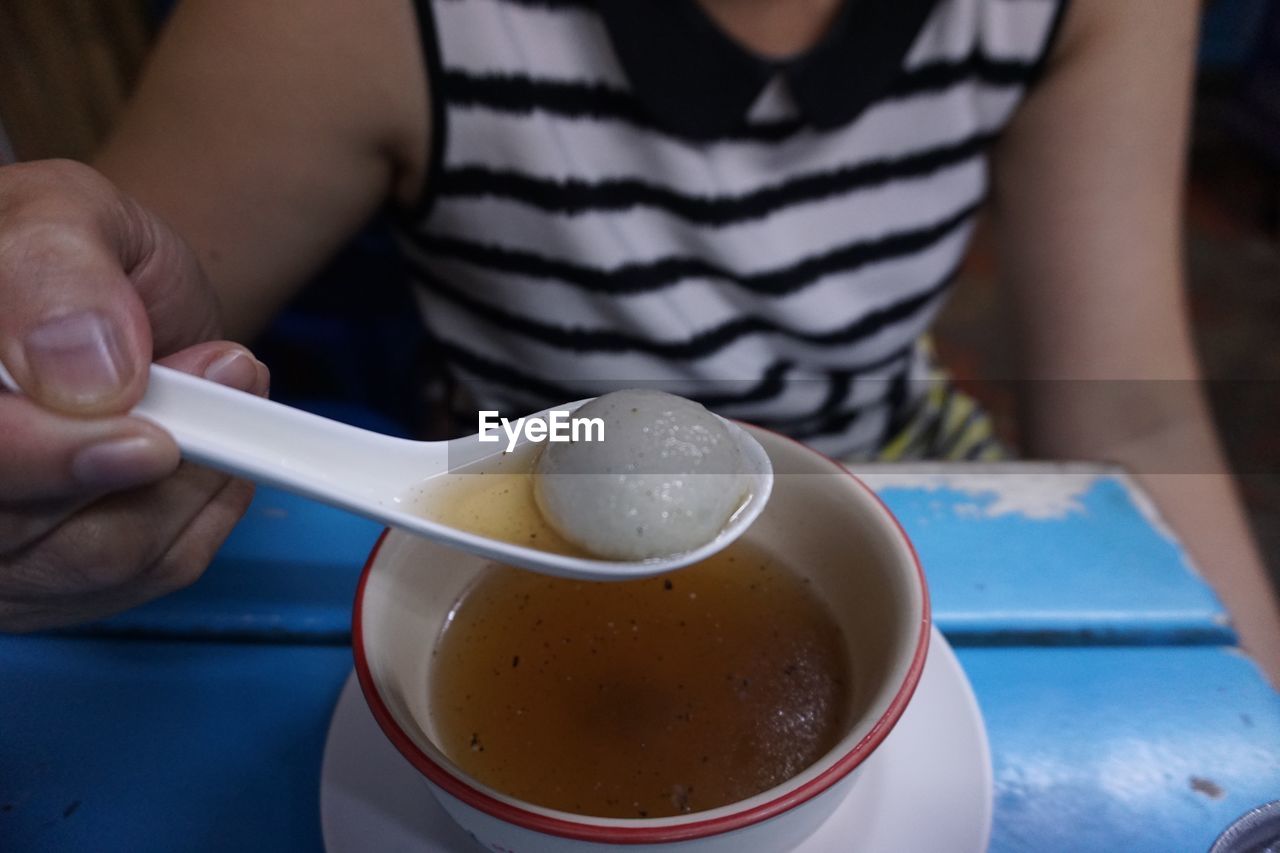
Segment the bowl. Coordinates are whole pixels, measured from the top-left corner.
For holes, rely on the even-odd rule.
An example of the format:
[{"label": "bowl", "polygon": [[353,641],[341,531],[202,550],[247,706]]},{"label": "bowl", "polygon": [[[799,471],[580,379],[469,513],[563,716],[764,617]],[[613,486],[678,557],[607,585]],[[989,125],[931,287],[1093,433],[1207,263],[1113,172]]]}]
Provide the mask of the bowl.
[{"label": "bowl", "polygon": [[739,802],[705,811],[664,818],[629,819],[583,816],[526,803],[484,785],[457,768],[434,742],[428,704],[431,654],[454,604],[490,563],[400,531],[384,532],[367,562],[357,590],[353,620],[354,665],[367,704],[386,737],[421,774],[425,786],[459,825],[490,850],[518,853],[585,853],[627,845],[646,850],[730,853],[792,849],[814,831],[855,787],[861,766],[891,731],[910,701],[924,665],[930,631],[929,601],[923,570],[903,529],[871,490],[839,464],[787,438],[759,428],[747,427],[768,452],[776,473],[773,494],[761,515],[744,535],[784,558],[830,606],[858,669],[848,687],[851,713],[838,743],[817,761],[784,783]]}]

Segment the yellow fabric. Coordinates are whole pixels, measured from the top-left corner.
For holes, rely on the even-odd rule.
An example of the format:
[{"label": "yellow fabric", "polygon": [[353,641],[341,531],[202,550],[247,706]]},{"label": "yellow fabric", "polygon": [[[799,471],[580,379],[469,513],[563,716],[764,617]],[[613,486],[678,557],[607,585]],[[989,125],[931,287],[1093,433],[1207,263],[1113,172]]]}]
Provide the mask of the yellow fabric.
[{"label": "yellow fabric", "polygon": [[[870,459],[875,461],[934,460],[961,461],[994,461],[1013,458],[1012,452],[1000,442],[996,435],[991,417],[974,398],[955,387],[948,373],[935,365],[930,371],[927,390],[907,424]],[[926,347],[932,360],[932,345],[926,340],[922,345]]]}]

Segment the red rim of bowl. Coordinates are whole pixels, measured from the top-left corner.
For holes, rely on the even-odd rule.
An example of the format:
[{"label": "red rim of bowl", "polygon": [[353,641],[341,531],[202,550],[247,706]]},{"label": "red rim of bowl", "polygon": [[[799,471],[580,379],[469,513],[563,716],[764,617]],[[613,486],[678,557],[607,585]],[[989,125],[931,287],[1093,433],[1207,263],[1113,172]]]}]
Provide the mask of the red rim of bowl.
[{"label": "red rim of bowl", "polygon": [[915,651],[903,681],[886,710],[862,739],[815,778],[773,799],[752,808],[706,820],[652,827],[590,824],[591,817],[583,816],[580,821],[568,820],[534,812],[496,798],[476,788],[424,753],[398,724],[378,693],[366,660],[362,629],[362,612],[365,587],[378,554],[390,530],[382,532],[361,573],[354,600],[352,630],[354,664],[361,690],[377,723],[399,752],[428,780],[462,802],[497,819],[537,832],[571,839],[618,844],[650,844],[692,840],[744,828],[790,810],[820,794],[856,768],[875,750],[897,723],[915,691],[925,663],[930,635],[931,609],[926,580],[917,552],[898,520],[871,489],[839,463],[786,436],[777,435],[827,461],[858,484],[893,523],[912,560],[922,594],[922,611]]}]

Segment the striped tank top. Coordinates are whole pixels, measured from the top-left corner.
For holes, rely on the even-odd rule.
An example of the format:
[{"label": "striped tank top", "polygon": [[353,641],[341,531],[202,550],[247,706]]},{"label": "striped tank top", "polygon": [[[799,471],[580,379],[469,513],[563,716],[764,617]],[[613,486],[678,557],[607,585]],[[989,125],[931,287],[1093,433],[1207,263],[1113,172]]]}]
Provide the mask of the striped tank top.
[{"label": "striped tank top", "polygon": [[941,307],[966,250],[976,210],[989,189],[987,154],[1046,60],[1066,0],[848,0],[823,41],[795,61],[766,61],[735,44],[690,0],[421,0],[419,7],[434,110],[427,195],[398,225],[427,328],[470,401],[462,424],[474,424],[474,407],[515,415],[625,387],[659,387],[700,401],[718,413],[782,431],[834,456],[868,455],[898,435],[927,399],[930,362],[922,337]]}]

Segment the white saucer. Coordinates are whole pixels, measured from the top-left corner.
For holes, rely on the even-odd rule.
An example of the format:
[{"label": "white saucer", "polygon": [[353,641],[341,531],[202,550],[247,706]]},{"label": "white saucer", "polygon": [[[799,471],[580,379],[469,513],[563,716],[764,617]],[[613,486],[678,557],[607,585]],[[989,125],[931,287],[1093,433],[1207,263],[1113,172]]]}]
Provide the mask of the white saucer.
[{"label": "white saucer", "polygon": [[[866,763],[864,774],[832,817],[792,853],[826,853],[858,850],[862,853],[980,853],[988,848],[993,806],[993,785],[989,748],[978,705],[953,651],[935,628],[926,665],[914,697],[894,730]],[[339,697],[326,742],[320,785],[320,809],[324,846],[329,853],[473,853],[481,848],[453,822],[431,796],[418,773],[387,740],[368,711],[353,673]]]}]

